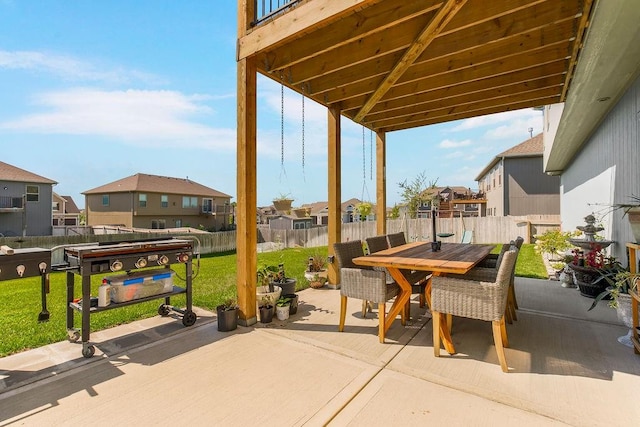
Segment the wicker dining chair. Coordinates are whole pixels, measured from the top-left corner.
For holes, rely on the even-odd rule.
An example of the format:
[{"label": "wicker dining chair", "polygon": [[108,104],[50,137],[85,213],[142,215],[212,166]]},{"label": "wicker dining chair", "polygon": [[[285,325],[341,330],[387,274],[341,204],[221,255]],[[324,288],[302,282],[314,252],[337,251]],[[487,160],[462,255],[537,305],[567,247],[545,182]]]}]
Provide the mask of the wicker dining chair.
[{"label": "wicker dining chair", "polygon": [[508,347],[508,341],[505,323],[505,313],[510,283],[518,253],[518,249],[512,246],[502,257],[499,269],[494,281],[466,280],[449,277],[436,277],[432,278],[431,298],[433,326],[434,357],[440,357],[440,329],[444,314],[481,320],[492,322],[493,336],[497,354],[503,372],[509,372],[503,347]]},{"label": "wicker dining chair", "polygon": [[[467,278],[473,280],[487,280],[492,281],[497,273],[502,255],[507,249],[504,244],[500,254],[491,254],[487,257],[477,266],[464,275],[451,275],[452,277],[463,278]],[[509,290],[509,296],[506,309],[506,319],[507,323],[512,324],[513,320],[517,320],[517,315],[516,311],[518,308],[515,291],[515,270],[511,280]],[[519,236],[510,244],[515,246],[518,250],[518,254],[524,241],[522,237]]]},{"label": "wicker dining chair", "polygon": [[339,331],[343,332],[345,323],[347,304],[347,298],[356,298],[378,304],[379,329],[378,333],[380,342],[384,343],[385,330],[386,302],[399,295],[399,287],[395,282],[387,283],[386,276],[384,272],[365,267],[358,266],[353,263],[353,258],[365,255],[360,240],[332,244],[340,272],[340,291],[341,299]]},{"label": "wicker dining chair", "polygon": [[394,247],[406,244],[407,242],[405,237],[404,232],[397,232],[399,233],[387,234],[388,244],[389,242],[389,247]]},{"label": "wicker dining chair", "polygon": [[[414,294],[418,293],[420,296],[419,301],[419,305],[422,309],[426,304],[427,298],[425,294],[428,282],[432,276],[430,272],[426,271],[422,271],[402,270],[403,275],[406,277],[408,282],[412,284],[412,293]],[[389,234],[386,236],[390,247],[396,247],[407,243],[404,232],[399,232],[397,233]]]}]

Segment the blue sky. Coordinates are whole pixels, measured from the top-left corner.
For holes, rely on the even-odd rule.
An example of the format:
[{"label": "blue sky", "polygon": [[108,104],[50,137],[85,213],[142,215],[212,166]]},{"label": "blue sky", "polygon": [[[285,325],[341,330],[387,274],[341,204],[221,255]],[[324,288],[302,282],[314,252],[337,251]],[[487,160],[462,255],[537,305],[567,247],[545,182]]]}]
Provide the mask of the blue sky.
[{"label": "blue sky", "polygon": [[[236,197],[236,1],[166,0],[102,1],[50,0],[0,0],[0,160],[59,182],[53,190],[62,195],[71,195],[80,207],[84,207],[83,191],[138,173],[184,177]],[[531,126],[534,135],[542,131],[542,113],[528,109],[387,134],[387,190],[389,206],[400,201],[398,183],[424,172],[429,180],[438,180],[438,185],[457,185],[478,188],[474,178],[499,153],[527,139]],[[258,80],[258,205],[268,205],[275,196],[289,192],[297,205],[327,199],[326,109],[310,100],[305,100],[304,170],[302,164],[302,96],[284,89],[284,164],[281,157],[281,104],[280,85],[260,76]],[[364,131],[364,162],[362,128],[345,118],[342,127],[342,195],[345,200],[352,197],[368,200],[375,199],[375,176],[371,179],[370,131]]]}]

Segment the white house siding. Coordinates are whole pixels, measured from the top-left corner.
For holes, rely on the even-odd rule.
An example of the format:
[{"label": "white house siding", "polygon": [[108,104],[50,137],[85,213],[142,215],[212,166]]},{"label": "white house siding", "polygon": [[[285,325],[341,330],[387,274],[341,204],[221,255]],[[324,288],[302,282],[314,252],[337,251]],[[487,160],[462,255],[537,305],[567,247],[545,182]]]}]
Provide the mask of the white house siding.
[{"label": "white house siding", "polygon": [[638,130],[640,118],[640,78],[633,83],[620,100],[603,120],[581,149],[576,157],[561,176],[561,217],[563,230],[574,230],[576,226],[583,224],[583,218],[593,212],[605,228],[604,236],[617,242],[612,247],[612,254],[626,263],[624,243],[633,240],[632,235],[627,219],[622,217],[623,212],[619,211],[611,212],[611,204],[628,202],[630,195],[640,196],[640,139]]},{"label": "white house siding", "polygon": [[486,195],[487,205],[487,216],[504,216],[504,202],[505,194],[504,177],[503,164],[504,160],[500,160],[481,180],[484,184],[484,190]]}]

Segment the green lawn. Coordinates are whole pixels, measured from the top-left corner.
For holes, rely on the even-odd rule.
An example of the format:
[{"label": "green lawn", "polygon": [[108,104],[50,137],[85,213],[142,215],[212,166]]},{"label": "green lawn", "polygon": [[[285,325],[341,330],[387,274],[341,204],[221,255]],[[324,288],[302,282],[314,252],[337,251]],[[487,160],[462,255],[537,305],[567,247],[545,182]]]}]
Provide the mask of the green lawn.
[{"label": "green lawn", "polygon": [[[48,322],[40,323],[36,320],[40,311],[40,278],[31,278],[0,282],[0,300],[4,305],[4,309],[0,311],[0,321],[3,333],[0,342],[0,357],[14,353],[67,339],[65,302],[66,296],[66,273],[52,273],[50,279],[50,293],[48,297],[48,310],[51,318]],[[212,311],[225,300],[236,295],[236,252],[203,256],[199,262],[199,269],[194,261],[193,305]],[[298,291],[309,286],[303,274],[309,257],[319,251],[326,257],[328,247],[290,249],[274,252],[258,254],[258,265],[283,263],[288,277],[296,278]],[[91,331],[99,330],[157,315],[157,309],[162,300],[156,300],[97,313],[91,316]],[[516,268],[516,275],[546,279],[547,275],[541,257],[535,253],[533,246],[525,244],[522,248]],[[176,272],[175,284],[179,286],[184,284],[178,277],[184,277],[184,268],[179,265],[173,265]],[[94,275],[92,279],[92,295],[97,295],[97,287],[101,284],[102,275]],[[185,295],[180,295],[172,298],[172,304],[183,307],[185,303]],[[81,296],[80,276],[76,276],[75,287],[77,297]],[[75,326],[79,328],[81,317],[80,313],[75,314]]]}]

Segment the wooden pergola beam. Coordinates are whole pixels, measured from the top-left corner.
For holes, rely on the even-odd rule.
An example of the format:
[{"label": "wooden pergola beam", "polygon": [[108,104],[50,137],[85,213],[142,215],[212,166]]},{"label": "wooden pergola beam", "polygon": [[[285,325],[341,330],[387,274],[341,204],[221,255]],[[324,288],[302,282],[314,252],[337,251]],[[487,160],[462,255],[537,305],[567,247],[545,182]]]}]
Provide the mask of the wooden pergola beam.
[{"label": "wooden pergola beam", "polygon": [[356,115],[353,121],[360,122],[364,117],[387,92],[402,76],[405,72],[422,53],[455,15],[465,4],[467,0],[449,0],[444,3],[421,33],[407,50],[399,62],[395,65],[391,71],[385,78]]}]

